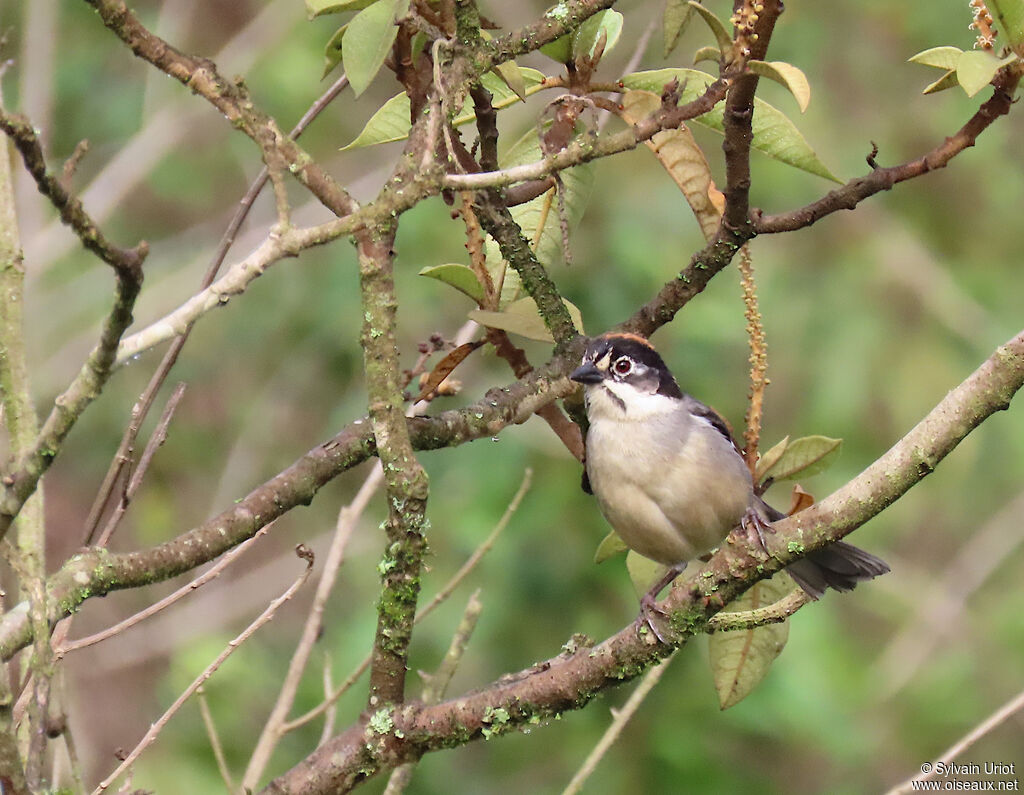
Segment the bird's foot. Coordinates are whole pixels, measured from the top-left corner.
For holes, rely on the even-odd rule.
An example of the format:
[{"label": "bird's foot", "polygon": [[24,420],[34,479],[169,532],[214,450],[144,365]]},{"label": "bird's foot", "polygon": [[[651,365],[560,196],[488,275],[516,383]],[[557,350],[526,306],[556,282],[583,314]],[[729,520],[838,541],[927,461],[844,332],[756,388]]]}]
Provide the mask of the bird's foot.
[{"label": "bird's foot", "polygon": [[751,544],[759,547],[767,556],[771,556],[766,544],[765,532],[774,534],[775,530],[773,526],[769,523],[752,507],[747,509],[741,520],[740,525]]},{"label": "bird's foot", "polygon": [[667,629],[668,613],[656,604],[653,598],[646,595],[640,602],[641,607],[640,613],[636,621],[638,632],[643,633],[647,628],[663,644],[671,644],[670,635]]},{"label": "bird's foot", "polygon": [[671,635],[665,631],[668,620],[668,613],[655,602],[659,593],[674,580],[678,577],[685,568],[685,563],[671,567],[667,570],[664,576],[649,589],[640,600],[640,613],[636,621],[639,632],[646,626],[662,644],[672,645]]}]

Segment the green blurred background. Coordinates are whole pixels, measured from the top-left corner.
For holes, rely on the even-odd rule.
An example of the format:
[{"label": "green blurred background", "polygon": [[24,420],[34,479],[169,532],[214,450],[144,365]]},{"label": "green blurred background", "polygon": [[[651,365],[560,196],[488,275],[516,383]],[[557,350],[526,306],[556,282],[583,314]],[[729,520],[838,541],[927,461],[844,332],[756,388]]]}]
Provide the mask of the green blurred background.
[{"label": "green blurred background", "polygon": [[[587,792],[871,792],[907,778],[1023,687],[1024,645],[1020,584],[1024,579],[1024,414],[1019,404],[974,432],[931,476],[854,538],[892,563],[893,574],[844,596],[832,595],[794,617],[788,646],[762,687],[737,707],[720,713],[701,641],[683,651],[588,784]],[[823,497],[872,462],[1022,324],[1023,121],[1017,107],[949,166],[797,233],[756,239],[752,245],[771,362],[764,439],[820,433],[845,439],[839,463],[803,486]],[[56,165],[85,137],[92,143],[74,181],[86,204],[118,243],[151,242],[137,328],[173,309],[195,289],[236,203],[261,165],[255,147],[206,104],[130,55],[84,3],[3,3],[5,104],[32,116]],[[155,545],[213,516],[366,410],[357,341],[360,319],[355,251],[344,241],[275,265],[241,297],[199,323],[171,379],[189,383],[169,436],[113,544],[120,551]],[[411,668],[436,669],[471,590],[479,587],[485,611],[449,693],[453,696],[552,655],[577,631],[602,639],[632,619],[638,606],[620,559],[595,567],[591,557],[607,529],[595,503],[579,490],[579,467],[537,419],[488,440],[421,456],[431,478],[428,599],[489,533],[530,466],[534,485],[498,544],[465,585],[418,629]],[[919,156],[956,130],[979,105],[957,89],[926,98],[920,92],[936,73],[905,62],[913,53],[942,43],[971,48],[967,2],[788,3],[769,54],[805,69],[815,94],[804,117],[781,87],[762,81],[761,96],[793,117],[823,160],[843,179],[861,174],[873,140],[883,166]],[[131,748],[158,714],[300,569],[290,550],[301,541],[323,551],[336,517],[369,472],[366,464],[326,487],[309,508],[288,513],[259,545],[215,583],[140,627],[66,660],[69,720],[91,781],[113,769],[115,748]],[[687,262],[701,235],[677,189],[645,149],[598,163],[588,210],[572,237],[574,265],[553,264],[551,273],[594,334],[624,319]],[[186,51],[213,57],[226,75],[243,74],[257,102],[289,128],[321,91],[322,49],[340,18],[307,19],[301,1],[142,0],[133,6],[144,21]],[[76,372],[110,300],[108,269],[84,253],[19,173],[20,224],[28,271],[28,331],[34,391],[43,409]],[[556,722],[423,759],[410,793],[553,792],[563,788],[629,693],[627,685]],[[746,340],[738,277],[730,269],[654,338],[683,386],[741,427],[747,389]],[[120,372],[76,428],[46,482],[51,569],[78,547],[85,517],[130,412],[161,354],[151,351]],[[403,216],[396,250],[403,365],[431,333],[454,335],[472,305],[443,285],[415,275],[424,265],[466,261],[461,228],[438,198]],[[312,589],[306,588],[205,687],[233,769],[240,776],[287,665]],[[383,499],[375,499],[352,542],[298,707],[317,704],[324,654],[339,682],[366,653],[373,635]],[[372,199],[401,145],[338,154],[395,86],[384,74],[362,98],[342,95],[302,140],[360,200]],[[222,788],[195,704],[189,704],[142,759],[133,784],[159,792],[216,792]],[[754,155],[752,201],[770,212],[801,206],[831,188],[827,182]],[[105,627],[181,584],[177,582],[87,602],[76,622],[75,635]],[[503,363],[481,351],[457,371],[464,391],[443,406],[464,405],[512,377]],[[598,75],[616,80],[661,3],[624,2],[624,36]],[[962,760],[1024,763],[1024,721],[1018,715],[973,748]],[[310,751],[322,730],[316,722],[284,739],[268,773],[282,772]],[[689,65],[689,53],[710,41],[696,25],[666,62],[656,29],[642,66]],[[543,93],[501,115],[504,142],[517,140],[553,96]],[[228,260],[233,262],[258,243],[272,219],[271,201],[263,196]],[[482,10],[507,28],[537,17],[544,3],[483,3]],[[364,682],[339,703],[338,726],[350,724],[365,702]],[[314,224],[329,216],[293,187],[297,222]],[[720,137],[697,129],[717,176],[721,174]],[[521,62],[553,73],[554,63],[535,55]],[[526,343],[532,362],[545,361],[545,345]],[[789,497],[781,488],[768,496],[784,507]]]}]

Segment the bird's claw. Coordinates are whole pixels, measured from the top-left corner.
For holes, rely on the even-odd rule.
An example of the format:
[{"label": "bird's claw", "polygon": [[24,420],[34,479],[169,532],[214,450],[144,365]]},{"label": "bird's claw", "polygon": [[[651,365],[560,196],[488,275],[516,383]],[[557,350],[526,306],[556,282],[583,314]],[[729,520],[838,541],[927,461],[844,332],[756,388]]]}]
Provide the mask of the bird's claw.
[{"label": "bird's claw", "polygon": [[640,613],[636,621],[638,632],[642,632],[643,627],[647,627],[662,644],[672,645],[671,636],[663,630],[664,624],[669,618],[668,612],[658,606],[653,597],[649,595],[645,595],[640,604],[641,608]]},{"label": "bird's claw", "polygon": [[763,519],[753,508],[748,508],[741,520],[741,527],[752,544],[756,543],[765,554],[770,556],[766,543],[765,533],[775,533],[774,527]]}]

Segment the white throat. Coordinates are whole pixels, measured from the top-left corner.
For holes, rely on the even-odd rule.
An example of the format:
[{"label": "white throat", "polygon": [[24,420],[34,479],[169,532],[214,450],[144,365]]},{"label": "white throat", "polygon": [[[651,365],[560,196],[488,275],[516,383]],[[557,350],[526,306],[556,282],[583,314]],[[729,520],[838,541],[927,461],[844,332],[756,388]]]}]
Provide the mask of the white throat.
[{"label": "white throat", "polygon": [[672,414],[680,409],[679,400],[657,393],[644,393],[637,390],[633,385],[607,380],[587,388],[586,396],[591,422],[603,419],[613,419],[619,421],[640,421]]}]

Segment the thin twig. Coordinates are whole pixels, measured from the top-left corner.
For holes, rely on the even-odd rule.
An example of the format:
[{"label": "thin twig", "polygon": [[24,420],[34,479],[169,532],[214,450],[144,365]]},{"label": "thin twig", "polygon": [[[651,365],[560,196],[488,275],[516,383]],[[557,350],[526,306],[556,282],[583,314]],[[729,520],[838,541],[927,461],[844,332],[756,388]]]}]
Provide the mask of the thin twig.
[{"label": "thin twig", "polygon": [[180,382],[176,386],[168,400],[154,430],[149,439],[136,468],[125,487],[118,504],[96,542],[98,547],[106,547],[138,490],[156,452],[167,439],[168,428],[178,404],[183,397],[186,387],[185,382]]},{"label": "thin twig", "polygon": [[708,619],[707,628],[708,634],[721,631],[730,631],[751,629],[770,624],[781,623],[797,612],[802,607],[810,602],[811,598],[801,589],[796,589],[776,602],[753,610],[730,612],[720,612]]},{"label": "thin twig", "polygon": [[67,643],[54,649],[57,657],[61,658],[69,652],[88,647],[121,633],[165,609],[217,577],[240,556],[246,552],[257,540],[267,533],[272,525],[267,525],[259,530],[251,537],[228,552],[215,564],[205,572],[164,598],[118,623],[99,632]]},{"label": "thin twig", "polygon": [[902,795],[919,789],[914,785],[940,775],[943,769],[947,769],[950,763],[986,735],[1020,711],[1024,710],[1024,690],[1007,702],[955,743],[931,763],[922,765],[920,773],[891,789],[886,795]]},{"label": "thin twig", "polygon": [[[180,335],[176,336],[132,410],[132,417],[103,481],[86,522],[85,536],[87,545],[99,522],[100,517],[114,490],[114,486],[125,467],[129,465],[132,449],[142,423],[149,412],[158,393],[191,333],[192,324],[188,324]],[[208,288],[214,281],[240,229],[269,178],[268,168],[264,166],[245,193],[225,230],[200,284],[200,291]],[[313,103],[288,135],[296,140],[319,115],[348,85],[347,76],[343,74]]]},{"label": "thin twig", "polygon": [[[421,674],[425,681],[422,696],[423,704],[436,704],[443,698],[458,666],[461,661],[482,609],[482,604],[479,599],[480,588],[470,596],[458,626],[452,638],[449,648],[435,673],[430,675]],[[389,779],[383,795],[398,795],[404,791],[411,779],[416,763],[410,762],[396,768]]]},{"label": "thin twig", "polygon": [[[533,470],[527,467],[519,488],[508,505],[502,517],[485,540],[478,546],[467,560],[439,591],[429,603],[420,609],[415,619],[416,624],[420,622],[449,597],[458,586],[472,571],[487,552],[492,548],[498,537],[505,529],[531,485]],[[342,696],[358,679],[371,663],[368,655],[350,674],[342,684],[332,692],[324,702],[284,725],[283,732],[290,732],[315,719],[322,714]]]},{"label": "thin twig", "polygon": [[221,741],[203,688],[201,686],[196,692],[197,699],[202,719],[219,772],[225,784],[228,793],[235,793],[235,786],[226,759]]},{"label": "thin twig", "polygon": [[377,491],[383,479],[383,472],[381,466],[374,466],[352,501],[340,511],[332,543],[326,556],[314,597],[277,698],[257,741],[242,779],[242,789],[254,789],[281,738],[285,732],[286,719],[293,705],[300,682],[323,626],[323,613],[344,559],[345,548],[370,499]]},{"label": "thin twig", "polygon": [[305,583],[311,573],[314,561],[312,553],[302,545],[298,545],[296,552],[306,563],[305,569],[283,594],[273,600],[259,616],[226,646],[213,662],[198,676],[151,727],[136,746],[115,770],[97,786],[91,795],[100,795],[149,747],[169,721],[180,708],[219,668],[229,656],[263,626],[272,619],[278,608],[293,596],[296,591]]},{"label": "thin twig", "polygon": [[[336,722],[337,712],[336,707],[332,705],[326,712],[319,742],[317,743],[317,747],[325,743],[334,733],[334,729]],[[325,703],[330,698],[331,694],[334,690],[331,661],[329,653],[324,652],[323,677],[323,686]]]},{"label": "thin twig", "polygon": [[85,211],[80,201],[76,198],[62,185],[61,180],[49,173],[37,133],[31,121],[19,114],[10,114],[0,109],[0,127],[17,147],[26,168],[36,182],[39,190],[59,212],[62,221],[70,227],[85,247],[119,272],[123,272],[133,279],[141,280],[141,266],[148,253],[148,244],[144,241],[130,249],[123,249],[110,242]]},{"label": "thin twig", "polygon": [[677,653],[674,653],[649,669],[621,709],[612,711],[613,720],[577,772],[563,791],[562,795],[574,795],[579,792],[600,761],[621,734],[627,724],[650,692],[658,682]]}]

